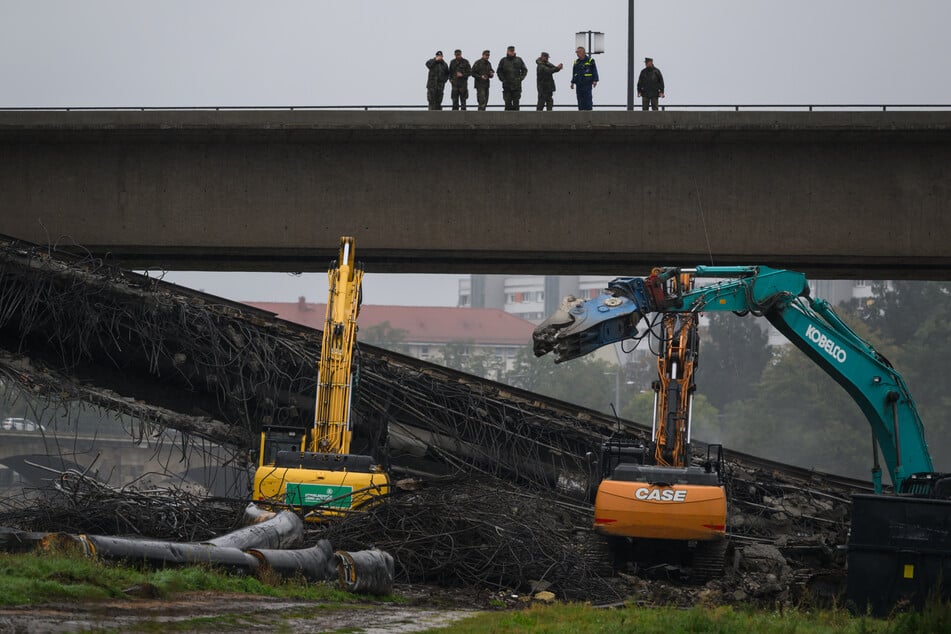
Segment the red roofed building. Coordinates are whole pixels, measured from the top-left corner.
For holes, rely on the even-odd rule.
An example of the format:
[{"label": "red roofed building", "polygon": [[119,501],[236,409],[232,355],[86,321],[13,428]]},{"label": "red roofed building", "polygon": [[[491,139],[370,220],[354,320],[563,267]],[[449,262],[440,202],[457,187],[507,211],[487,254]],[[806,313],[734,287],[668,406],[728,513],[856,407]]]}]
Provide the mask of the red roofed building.
[{"label": "red roofed building", "polygon": [[[519,350],[531,345],[534,324],[499,309],[489,308],[425,307],[373,305],[363,304],[358,319],[358,340],[388,348],[425,360],[441,361],[447,344],[463,344],[467,354],[485,353],[504,359],[507,368],[511,368],[515,357]],[[280,319],[323,330],[326,317],[326,303],[307,303],[302,296],[297,303],[283,302],[244,302],[251,306],[274,313]]]}]

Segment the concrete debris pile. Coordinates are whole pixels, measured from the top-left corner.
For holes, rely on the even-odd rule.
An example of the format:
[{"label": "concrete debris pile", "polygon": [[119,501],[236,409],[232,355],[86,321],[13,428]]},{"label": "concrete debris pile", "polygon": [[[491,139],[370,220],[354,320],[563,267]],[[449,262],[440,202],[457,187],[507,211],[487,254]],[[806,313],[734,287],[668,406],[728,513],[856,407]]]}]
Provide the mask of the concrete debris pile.
[{"label": "concrete debris pile", "polygon": [[232,530],[240,525],[247,500],[208,497],[180,487],[153,488],[143,489],[134,486],[114,487],[103,483],[85,473],[69,469],[51,478],[49,486],[0,500],[0,525],[33,531],[145,536],[154,539],[189,541],[207,540]]},{"label": "concrete debris pile", "polygon": [[691,605],[708,597],[721,603],[752,602],[767,605],[811,602],[824,604],[843,591],[845,533],[848,527],[848,500],[838,487],[819,484],[810,490],[780,473],[749,469],[730,463],[727,487],[745,491],[730,508],[730,542],[723,577],[698,586],[688,583],[689,569],[671,565],[614,572],[606,543],[590,529],[593,507],[585,503],[562,499],[553,494],[486,477],[457,478],[422,485],[396,495],[384,505],[320,530],[320,534],[342,544],[373,543],[394,554],[398,580],[408,583],[433,583],[446,586],[497,587],[519,595],[540,589],[551,590],[560,598],[606,602],[629,596],[644,603]]},{"label": "concrete debris pile", "polygon": [[392,554],[395,560],[398,580],[408,583],[423,583],[460,587],[510,589],[515,591],[550,590],[560,596],[579,600],[619,598],[611,581],[612,571],[604,544],[590,529],[591,509],[588,505],[560,498],[552,492],[533,491],[499,479],[483,476],[471,476],[426,483],[393,496],[384,504],[368,510],[365,515],[349,517],[314,531],[345,548],[370,543]]},{"label": "concrete debris pile", "polygon": [[[350,553],[372,545],[392,555],[397,582],[461,588],[492,588],[518,595],[541,590],[553,591],[558,598],[601,602],[618,601],[629,596],[640,602],[691,605],[698,601],[774,604],[827,601],[842,590],[844,555],[840,549],[847,526],[848,501],[835,486],[807,488],[781,474],[729,464],[727,486],[735,492],[730,509],[731,544],[723,578],[698,586],[685,582],[689,571],[670,565],[641,569],[624,569],[615,575],[606,545],[590,528],[593,510],[590,504],[497,478],[477,474],[437,479],[401,481],[386,503],[327,526],[305,527],[300,545],[312,549],[325,539]],[[236,502],[194,497],[179,491],[112,490],[67,472],[71,486],[46,497],[43,503],[0,511],[0,524],[25,530],[80,533],[115,532],[145,539],[182,539],[179,535],[205,535],[210,527],[234,524]],[[205,542],[241,548],[248,544],[200,537]],[[101,538],[104,544],[123,552],[123,539]],[[83,522],[81,508],[90,513]]]}]

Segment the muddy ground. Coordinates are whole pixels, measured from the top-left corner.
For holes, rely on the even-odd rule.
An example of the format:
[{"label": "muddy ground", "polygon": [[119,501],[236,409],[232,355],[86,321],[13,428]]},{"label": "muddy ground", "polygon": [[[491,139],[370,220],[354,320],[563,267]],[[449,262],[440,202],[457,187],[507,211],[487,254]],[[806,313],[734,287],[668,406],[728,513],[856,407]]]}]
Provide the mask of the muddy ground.
[{"label": "muddy ground", "polygon": [[482,610],[492,609],[492,595],[460,591],[450,592],[440,588],[417,586],[399,586],[395,593],[405,600],[399,603],[366,602],[346,605],[224,593],[199,592],[183,594],[165,599],[130,599],[75,603],[62,602],[37,606],[0,608],[0,633],[56,634],[95,631],[133,632],[138,631],[156,632],[174,628],[175,632],[292,632],[299,634],[310,632],[362,632],[368,634],[391,634],[415,632],[448,625]]},{"label": "muddy ground", "polygon": [[[427,585],[397,584],[393,590],[400,602],[382,602],[369,599],[355,604],[337,604],[225,593],[197,592],[161,599],[147,597],[150,592],[135,588],[128,599],[77,603],[64,602],[37,606],[0,608],[0,632],[55,634],[95,631],[133,632],[137,631],[216,632],[360,632],[368,634],[399,634],[450,626],[455,622],[482,611],[517,610],[540,601],[530,594],[494,589],[456,589]],[[622,574],[612,579],[613,596],[588,602],[610,608],[622,605],[691,607],[697,605],[741,604],[764,608],[786,605],[812,606],[833,603],[835,595],[841,596],[844,578],[838,570],[820,586],[797,578],[777,549],[760,545],[744,550],[734,570],[728,568],[724,577],[699,585],[650,575]]]}]

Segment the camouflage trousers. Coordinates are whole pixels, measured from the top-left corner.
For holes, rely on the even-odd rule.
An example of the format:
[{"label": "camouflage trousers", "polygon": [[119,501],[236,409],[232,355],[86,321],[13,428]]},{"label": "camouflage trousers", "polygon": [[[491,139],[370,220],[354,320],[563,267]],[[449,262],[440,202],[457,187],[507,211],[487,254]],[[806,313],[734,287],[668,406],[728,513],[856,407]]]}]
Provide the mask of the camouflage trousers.
[{"label": "camouflage trousers", "polygon": [[479,110],[486,110],[489,94],[489,83],[485,82],[483,85],[478,83],[475,85]]},{"label": "camouflage trousers", "polygon": [[537,110],[540,111],[547,108],[549,111],[553,110],[553,92],[539,90],[538,95]]},{"label": "camouflage trousers", "polygon": [[468,90],[467,86],[461,86],[459,87],[453,86],[451,92],[452,109],[456,110],[460,109],[460,103],[461,105],[461,110],[466,110],[466,102],[468,98]]},{"label": "camouflage trousers", "polygon": [[444,88],[440,87],[435,89],[427,89],[428,110],[442,110],[442,103],[444,95]]},{"label": "camouflage trousers", "polygon": [[521,89],[507,89],[503,88],[503,98],[505,106],[505,110],[519,110],[519,105],[521,94]]}]

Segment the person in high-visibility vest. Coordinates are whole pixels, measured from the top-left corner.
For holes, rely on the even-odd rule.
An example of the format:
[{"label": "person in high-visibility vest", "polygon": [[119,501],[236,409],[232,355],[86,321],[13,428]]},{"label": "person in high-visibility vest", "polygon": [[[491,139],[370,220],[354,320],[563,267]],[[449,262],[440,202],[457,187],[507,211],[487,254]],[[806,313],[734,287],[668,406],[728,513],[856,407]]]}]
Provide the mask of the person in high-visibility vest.
[{"label": "person in high-visibility vest", "polygon": [[571,84],[571,88],[576,90],[578,105],[578,110],[593,110],[593,103],[592,88],[597,86],[599,79],[598,72],[594,58],[587,54],[583,46],[576,49],[577,58],[574,63]]}]

